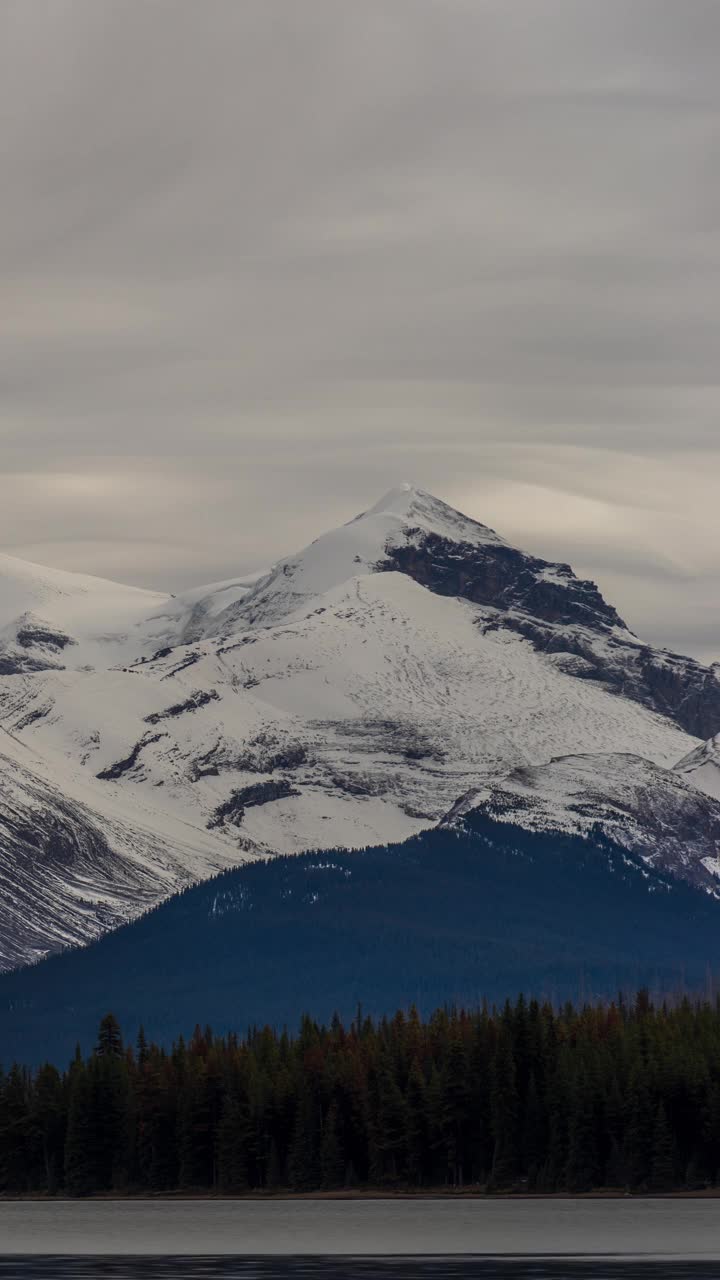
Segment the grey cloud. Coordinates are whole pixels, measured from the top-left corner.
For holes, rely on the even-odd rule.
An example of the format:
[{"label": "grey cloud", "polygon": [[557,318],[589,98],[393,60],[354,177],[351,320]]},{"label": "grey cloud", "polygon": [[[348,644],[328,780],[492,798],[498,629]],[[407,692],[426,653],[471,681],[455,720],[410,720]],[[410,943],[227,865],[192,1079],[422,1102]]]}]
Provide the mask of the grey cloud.
[{"label": "grey cloud", "polygon": [[688,650],[720,655],[719,544],[718,416],[720,10],[714,0],[442,0],[212,0],[45,0],[7,0],[0,12],[0,289],[0,432],[5,480],[0,486],[0,542],[10,550],[58,564],[173,588],[264,564],[361,508],[398,480],[415,478],[535,550],[587,568],[641,632]]}]

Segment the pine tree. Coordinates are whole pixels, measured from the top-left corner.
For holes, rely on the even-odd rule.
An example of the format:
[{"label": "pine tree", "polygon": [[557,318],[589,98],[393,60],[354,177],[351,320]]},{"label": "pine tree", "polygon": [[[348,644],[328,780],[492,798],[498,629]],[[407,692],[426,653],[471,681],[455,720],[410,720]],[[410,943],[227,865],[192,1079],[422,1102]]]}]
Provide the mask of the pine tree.
[{"label": "pine tree", "polygon": [[546,1104],[547,1126],[547,1155],[542,1172],[542,1191],[554,1191],[562,1187],[565,1180],[569,1150],[569,1139],[568,1124],[572,1106],[568,1049],[564,1046],[559,1049],[554,1068],[549,1074]]},{"label": "pine tree", "polygon": [[107,1013],[100,1023],[96,1053],[98,1057],[111,1057],[118,1058],[122,1056],[123,1049],[121,1033],[118,1021],[112,1013]]},{"label": "pine tree", "polygon": [[30,1145],[32,1133],[27,1075],[18,1065],[14,1065],[3,1082],[0,1092],[0,1186],[5,1191],[16,1192],[28,1189]]},{"label": "pine tree", "polygon": [[179,1177],[181,1186],[187,1189],[209,1188],[213,1185],[215,1172],[215,1145],[206,1082],[206,1070],[204,1062],[196,1057],[185,1081],[181,1096],[178,1129],[178,1142],[180,1161]]},{"label": "pine tree", "polygon": [[406,1131],[407,1173],[409,1182],[416,1187],[422,1185],[425,1179],[427,1162],[429,1121],[426,1083],[418,1060],[414,1057],[409,1075],[406,1098]]},{"label": "pine tree", "polygon": [[320,1164],[322,1188],[327,1189],[335,1189],[343,1186],[345,1178],[345,1159],[339,1112],[337,1104],[334,1100],[328,1111],[323,1125],[320,1149]]},{"label": "pine tree", "polygon": [[94,1133],[93,1140],[96,1190],[120,1189],[127,1185],[129,1161],[132,1143],[129,1100],[129,1085],[126,1061],[112,1050],[107,1048],[92,1059],[88,1071],[91,1088],[91,1104]]},{"label": "pine tree", "polygon": [[457,1038],[451,1042],[443,1083],[443,1128],[446,1147],[448,1168],[452,1185],[460,1187],[464,1184],[465,1161],[467,1137],[467,1120],[470,1097],[468,1082],[468,1066],[465,1051],[461,1042]]},{"label": "pine tree", "polygon": [[44,1065],[36,1076],[32,1100],[32,1125],[37,1134],[44,1178],[43,1189],[52,1195],[59,1190],[63,1175],[65,1133],[67,1118],[62,1080],[56,1068],[50,1065]]},{"label": "pine tree", "polygon": [[653,1149],[654,1116],[647,1087],[642,1076],[642,1067],[633,1074],[628,1095],[628,1116],[626,1128],[625,1151],[625,1161],[631,1186],[636,1189],[646,1186],[650,1175]]},{"label": "pine tree", "polygon": [[217,1158],[219,1187],[223,1191],[237,1192],[248,1187],[248,1143],[250,1123],[250,1113],[246,1099],[235,1094],[226,1097],[218,1129],[218,1145]]},{"label": "pine tree", "polygon": [[432,1185],[443,1183],[447,1180],[446,1152],[443,1127],[444,1107],[443,1082],[436,1063],[432,1062],[426,1088],[426,1107],[428,1132],[429,1169],[428,1182]]},{"label": "pine tree", "polygon": [[505,1190],[512,1186],[517,1175],[519,1158],[518,1141],[519,1100],[517,1095],[515,1067],[509,1034],[503,1026],[500,1032],[492,1068],[491,1121],[494,1144],[490,1183],[490,1190]]},{"label": "pine tree", "polygon": [[531,1070],[529,1075],[525,1102],[522,1129],[522,1166],[526,1172],[530,1188],[534,1188],[546,1157],[546,1138],[543,1106],[536,1083],[535,1071]]},{"label": "pine tree", "polygon": [[573,1192],[587,1191],[597,1184],[598,1165],[594,1126],[594,1097],[584,1072],[580,1072],[574,1084],[572,1109],[569,1122],[568,1157],[565,1180],[567,1189]]},{"label": "pine tree", "polygon": [[288,1156],[288,1176],[293,1189],[298,1191],[316,1189],[320,1183],[320,1120],[317,1102],[308,1088],[304,1088],[299,1098]]},{"label": "pine tree", "polygon": [[671,1190],[675,1184],[673,1140],[664,1106],[660,1102],[656,1114],[653,1138],[650,1181],[650,1188],[654,1191],[664,1191]]},{"label": "pine tree", "polygon": [[273,1137],[269,1139],[266,1166],[267,1166],[266,1187],[270,1190],[278,1189],[283,1183],[283,1178],[281,1158],[276,1139]]},{"label": "pine tree", "polygon": [[139,1068],[144,1068],[149,1060],[149,1051],[144,1028],[141,1024],[138,1034],[136,1045],[136,1057]]},{"label": "pine tree", "polygon": [[179,1110],[180,1100],[177,1082],[171,1076],[167,1064],[160,1061],[150,1075],[150,1088],[145,1113],[146,1122],[148,1126],[149,1164],[149,1188],[155,1191],[166,1190],[180,1185],[179,1125]]},{"label": "pine tree", "polygon": [[394,1077],[391,1065],[384,1061],[377,1074],[375,1094],[376,1098],[376,1117],[374,1143],[379,1159],[379,1181],[384,1182],[395,1183],[405,1167],[406,1115],[405,1099]]},{"label": "pine tree", "polygon": [[720,1174],[720,1083],[714,1083],[709,1090],[705,1110],[703,1129],[704,1168],[712,1185],[717,1186]]},{"label": "pine tree", "polygon": [[87,1196],[97,1189],[97,1175],[95,1155],[95,1137],[92,1088],[87,1068],[82,1064],[75,1068],[70,1095],[64,1161],[64,1182],[67,1193],[72,1196]]}]

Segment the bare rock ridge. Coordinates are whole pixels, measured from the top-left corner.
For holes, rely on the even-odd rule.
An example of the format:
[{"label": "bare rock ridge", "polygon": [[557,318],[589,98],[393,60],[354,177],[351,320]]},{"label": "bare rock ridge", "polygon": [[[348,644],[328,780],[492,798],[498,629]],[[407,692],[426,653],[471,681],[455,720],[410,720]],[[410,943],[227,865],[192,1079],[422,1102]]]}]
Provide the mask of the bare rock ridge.
[{"label": "bare rock ridge", "polygon": [[392,547],[377,565],[378,571],[397,571],[407,574],[422,585],[441,595],[454,596],[504,611],[519,610],[538,620],[566,627],[574,624],[602,630],[616,628],[627,630],[626,625],[613,607],[607,604],[594,583],[576,577],[568,564],[552,564],[502,544],[473,545],[454,542],[435,534],[411,530],[407,545]]}]

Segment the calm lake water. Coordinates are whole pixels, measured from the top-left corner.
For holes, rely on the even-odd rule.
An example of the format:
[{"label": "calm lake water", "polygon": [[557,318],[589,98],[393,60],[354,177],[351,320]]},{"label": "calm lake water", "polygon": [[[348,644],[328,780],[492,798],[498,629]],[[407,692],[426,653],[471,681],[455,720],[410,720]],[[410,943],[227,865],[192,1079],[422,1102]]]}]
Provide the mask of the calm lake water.
[{"label": "calm lake water", "polygon": [[138,1280],[250,1277],[297,1280],[315,1276],[322,1280],[409,1280],[413,1277],[454,1277],[507,1280],[574,1280],[583,1276],[590,1280],[720,1280],[720,1201],[627,1199],[618,1201],[426,1200],[402,1201],[229,1201],[0,1203],[0,1280],[13,1276],[27,1280],[102,1277]]},{"label": "calm lake water", "polygon": [[373,1259],[308,1258],[240,1259],[218,1258],[193,1259],[181,1258],[29,1258],[0,1260],[0,1277],[20,1277],[24,1280],[88,1280],[102,1277],[117,1280],[235,1280],[352,1280],[502,1280],[718,1280],[717,1264],[693,1262],[681,1263],[648,1262],[628,1263],[483,1260],[451,1258]]}]

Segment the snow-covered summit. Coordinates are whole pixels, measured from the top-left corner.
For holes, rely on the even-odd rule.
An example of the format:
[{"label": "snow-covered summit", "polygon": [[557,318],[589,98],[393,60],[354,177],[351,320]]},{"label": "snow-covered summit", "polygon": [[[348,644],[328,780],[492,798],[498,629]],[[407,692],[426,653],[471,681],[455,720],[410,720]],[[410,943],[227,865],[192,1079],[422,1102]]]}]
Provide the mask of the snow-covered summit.
[{"label": "snow-covered summit", "polygon": [[170,599],[168,593],[154,592],[89,575],[42,566],[5,554],[0,554],[0,672],[10,675],[16,662],[18,670],[34,670],[44,666],[110,665],[134,654],[139,642],[139,629],[145,631],[148,618],[164,609]]},{"label": "snow-covered summit", "polygon": [[401,484],[348,523],[325,533],[297,554],[282,559],[247,592],[219,611],[197,617],[192,639],[214,638],[230,644],[244,634],[303,619],[316,610],[326,610],[329,594],[339,591],[352,599],[369,587],[369,577],[406,577],[435,595],[464,600],[477,607],[476,625],[518,633],[569,675],[599,684],[675,720],[694,737],[705,738],[720,726],[720,668],[709,670],[695,660],[653,649],[635,636],[594,582],[577,577],[569,564],[549,562],[512,546],[496,533],[420,488]]},{"label": "snow-covered summit", "polygon": [[488,545],[509,545],[494,530],[456,510],[442,500],[422,489],[406,482],[391,489],[371,507],[354,518],[344,528],[360,525],[376,530],[378,550],[382,551],[399,539],[406,542],[409,533],[435,534],[457,542],[475,546]]},{"label": "snow-covered summit", "polygon": [[133,611],[140,616],[168,598],[168,594],[126,585],[91,575],[47,567],[6,554],[0,554],[0,627],[28,611],[46,616],[70,629],[97,631],[107,616],[118,617]]},{"label": "snow-covered summit", "polygon": [[427,538],[436,538],[474,548],[508,546],[498,534],[423,490],[408,483],[391,489],[372,506],[344,524],[323,534],[299,552],[280,560],[269,573],[260,579],[242,602],[229,608],[217,618],[216,630],[222,631],[242,621],[254,626],[274,624],[324,594],[361,575],[378,571],[388,556],[398,548],[418,545]]}]

